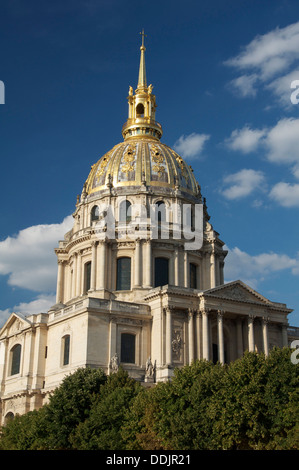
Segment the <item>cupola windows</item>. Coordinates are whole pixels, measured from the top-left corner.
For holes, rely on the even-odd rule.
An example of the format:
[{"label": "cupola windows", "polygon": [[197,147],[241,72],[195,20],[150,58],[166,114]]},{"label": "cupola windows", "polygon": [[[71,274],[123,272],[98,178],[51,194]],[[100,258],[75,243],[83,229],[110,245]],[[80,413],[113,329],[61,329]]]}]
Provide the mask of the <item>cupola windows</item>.
[{"label": "cupola windows", "polygon": [[99,208],[96,204],[95,207],[94,205],[91,211],[91,223],[95,221],[98,221],[99,219]]},{"label": "cupola windows", "polygon": [[144,105],[141,103],[139,103],[136,107],[136,118],[143,118],[144,116]]},{"label": "cupola windows", "polygon": [[127,223],[131,221],[131,203],[127,200],[125,200],[121,202],[119,208],[119,222]]}]

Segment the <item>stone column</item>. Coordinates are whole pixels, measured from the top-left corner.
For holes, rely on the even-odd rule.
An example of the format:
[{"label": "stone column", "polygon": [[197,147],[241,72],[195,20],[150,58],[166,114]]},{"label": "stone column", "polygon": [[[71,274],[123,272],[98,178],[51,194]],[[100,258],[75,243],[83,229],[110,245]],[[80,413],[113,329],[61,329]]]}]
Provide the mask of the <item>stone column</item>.
[{"label": "stone column", "polygon": [[255,348],[254,335],[254,317],[253,315],[249,315],[248,318],[248,344],[249,350],[250,352],[254,352]]},{"label": "stone column", "polygon": [[178,247],[176,247],[174,253],[174,284],[175,286],[179,286],[179,252]]},{"label": "stone column", "polygon": [[109,363],[108,361],[108,373],[110,373],[111,358],[114,356],[117,351],[116,346],[116,325],[115,320],[113,317],[110,321],[109,326],[109,340],[108,349],[109,353],[108,354],[109,358],[108,356]]},{"label": "stone column", "polygon": [[185,249],[184,254],[184,287],[189,287],[189,280],[188,263],[188,253]]},{"label": "stone column", "polygon": [[216,273],[215,256],[215,251],[213,247],[212,250],[210,257],[210,270],[211,268],[210,275],[210,280],[211,288],[217,287],[216,286]]},{"label": "stone column", "polygon": [[145,283],[146,287],[152,287],[152,256],[151,241],[149,238],[145,243],[145,261],[144,265],[145,269]]},{"label": "stone column", "polygon": [[82,294],[81,288],[82,272],[82,258],[81,251],[79,251],[77,255],[76,274],[76,296],[78,296]]},{"label": "stone column", "polygon": [[72,298],[76,297],[77,278],[77,253],[74,253],[73,256],[73,268],[72,285]]},{"label": "stone column", "polygon": [[218,327],[218,358],[220,363],[224,364],[224,344],[223,325],[223,318],[224,312],[220,310],[219,309],[217,313]]},{"label": "stone column", "polygon": [[196,313],[196,347],[197,359],[201,359],[201,313],[202,312],[198,311]]},{"label": "stone column", "polygon": [[282,324],[282,341],[283,347],[287,347],[288,345],[288,340],[287,329],[288,325],[289,324],[286,323]]},{"label": "stone column", "polygon": [[237,335],[237,357],[239,358],[243,356],[243,344],[242,325],[242,321],[241,319],[237,319],[236,325]]},{"label": "stone column", "polygon": [[96,261],[97,247],[97,243],[98,242],[94,241],[92,243],[92,252],[91,271],[91,276],[90,287],[90,291],[94,291],[96,287]]},{"label": "stone column", "polygon": [[57,280],[56,299],[56,303],[64,302],[63,301],[63,297],[64,277],[64,261],[62,260],[58,260],[58,271]]},{"label": "stone column", "polygon": [[97,253],[98,257],[97,262],[97,272],[98,270],[97,284],[96,284],[98,289],[105,289],[105,285],[106,265],[106,244],[105,240],[100,240],[99,243]]},{"label": "stone column", "polygon": [[263,347],[264,353],[267,357],[269,353],[269,349],[268,330],[268,321],[269,321],[268,317],[263,317],[262,321],[263,339]]},{"label": "stone column", "polygon": [[141,286],[140,275],[140,269],[141,255],[141,251],[140,240],[141,239],[137,238],[135,244],[135,272],[134,281],[135,287],[139,287]]},{"label": "stone column", "polygon": [[171,310],[170,306],[165,308],[166,318],[166,344],[165,342],[166,350],[166,365],[171,365],[172,363],[172,317]]},{"label": "stone column", "polygon": [[188,332],[189,352],[189,364],[191,364],[194,359],[194,330],[193,319],[194,313],[193,309],[189,308],[188,311]]},{"label": "stone column", "polygon": [[206,310],[204,310],[200,313],[202,313],[202,334],[203,354],[203,359],[209,360],[209,355],[210,357],[209,350],[209,327],[208,316],[209,312]]}]

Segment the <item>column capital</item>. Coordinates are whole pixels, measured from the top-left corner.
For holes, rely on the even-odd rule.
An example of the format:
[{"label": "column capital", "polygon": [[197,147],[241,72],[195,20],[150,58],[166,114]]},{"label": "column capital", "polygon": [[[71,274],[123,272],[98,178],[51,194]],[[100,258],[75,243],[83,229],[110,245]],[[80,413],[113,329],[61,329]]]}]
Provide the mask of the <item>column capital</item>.
[{"label": "column capital", "polygon": [[194,314],[196,313],[196,309],[190,308],[188,308],[188,316],[189,318],[193,318]]},{"label": "column capital", "polygon": [[163,307],[164,314],[165,313],[173,313],[174,309],[174,307],[172,306],[166,305],[168,306]]},{"label": "column capital", "polygon": [[225,314],[225,310],[218,309],[217,312],[218,319],[220,316],[222,318]]},{"label": "column capital", "polygon": [[200,310],[201,314],[204,315],[208,316],[211,312],[211,309],[209,308],[204,308]]}]

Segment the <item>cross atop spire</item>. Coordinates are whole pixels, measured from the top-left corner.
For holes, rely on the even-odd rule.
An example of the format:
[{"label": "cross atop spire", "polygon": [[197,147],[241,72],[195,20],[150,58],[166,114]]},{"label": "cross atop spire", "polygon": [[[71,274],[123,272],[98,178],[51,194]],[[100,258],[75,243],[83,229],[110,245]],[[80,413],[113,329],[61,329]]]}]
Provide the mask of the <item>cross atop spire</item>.
[{"label": "cross atop spire", "polygon": [[142,35],[142,46],[140,47],[144,48],[144,37],[148,37],[147,36],[144,32],[144,28],[141,33],[140,31],[140,35]]}]

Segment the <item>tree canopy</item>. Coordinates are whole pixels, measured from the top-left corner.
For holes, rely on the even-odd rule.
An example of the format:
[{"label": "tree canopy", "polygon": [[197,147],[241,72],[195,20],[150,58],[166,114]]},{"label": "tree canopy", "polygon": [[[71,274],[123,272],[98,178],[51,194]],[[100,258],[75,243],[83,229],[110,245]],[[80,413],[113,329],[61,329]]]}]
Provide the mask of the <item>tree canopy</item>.
[{"label": "tree canopy", "polygon": [[170,382],[156,384],[148,389],[133,379],[122,369],[108,376],[101,370],[83,368],[68,376],[52,394],[47,405],[43,406],[40,410],[17,416],[2,429],[0,440],[0,449],[47,449],[110,450],[218,450],[222,449],[285,450],[299,450],[299,364],[295,364],[290,360],[291,352],[290,348],[276,349],[270,351],[269,356],[248,352],[241,358],[227,365],[215,364],[205,361],[195,361],[190,365],[174,370],[174,376]]}]

